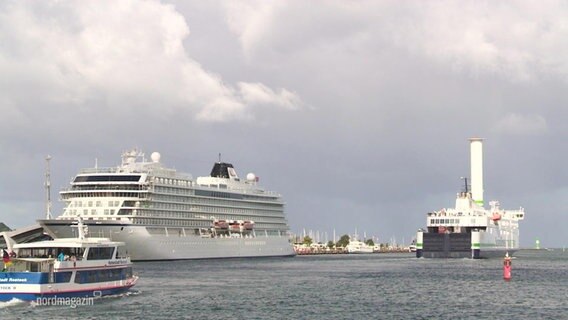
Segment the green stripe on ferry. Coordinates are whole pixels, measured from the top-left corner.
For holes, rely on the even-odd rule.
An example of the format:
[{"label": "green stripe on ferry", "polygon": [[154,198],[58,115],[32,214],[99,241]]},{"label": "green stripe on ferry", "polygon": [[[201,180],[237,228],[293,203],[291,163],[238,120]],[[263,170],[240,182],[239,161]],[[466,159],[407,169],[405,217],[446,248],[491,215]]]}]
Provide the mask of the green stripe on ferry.
[{"label": "green stripe on ferry", "polygon": [[[490,244],[482,244],[481,247],[486,248],[506,248],[502,245]],[[515,243],[512,240],[511,242],[507,248],[511,248],[511,249],[515,247],[513,244]]]},{"label": "green stripe on ferry", "polygon": [[483,208],[484,202],[483,200],[474,200],[474,202],[480,206],[482,206]]},{"label": "green stripe on ferry", "polygon": [[480,246],[481,248],[480,243],[473,243],[472,246],[472,248],[480,248]]},{"label": "green stripe on ferry", "polygon": [[417,243],[416,246],[418,248],[423,248],[423,243]]}]

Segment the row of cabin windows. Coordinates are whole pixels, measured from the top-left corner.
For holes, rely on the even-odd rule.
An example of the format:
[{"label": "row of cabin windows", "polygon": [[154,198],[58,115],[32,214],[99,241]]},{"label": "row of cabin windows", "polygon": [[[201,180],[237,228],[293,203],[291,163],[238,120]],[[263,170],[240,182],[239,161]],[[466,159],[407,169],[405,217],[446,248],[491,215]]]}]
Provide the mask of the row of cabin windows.
[{"label": "row of cabin windows", "polygon": [[122,198],[126,197],[133,198],[145,198],[147,194],[143,193],[125,192],[120,192],[103,191],[99,192],[69,192],[62,194],[62,198],[65,200],[76,198],[96,198],[107,197],[105,198],[113,197]]},{"label": "row of cabin windows", "polygon": [[133,185],[123,185],[101,184],[87,184],[85,185],[73,185],[70,191],[104,191],[102,192],[109,191],[132,191],[130,190],[139,191],[146,191],[148,186],[135,184]]},{"label": "row of cabin windows", "polygon": [[[272,216],[277,218],[266,218],[273,221],[282,219],[283,213],[282,211],[270,212],[271,211],[248,210],[243,209],[227,208],[205,207],[195,206],[190,208],[191,212],[160,211],[156,210],[147,211],[143,210],[137,212],[137,216],[156,216],[156,215],[168,217],[187,218],[192,218],[196,216],[193,212],[197,212],[209,214],[217,214],[222,213],[234,215],[235,214],[247,214],[250,216],[242,216],[242,219],[254,219],[256,215],[265,217]],[[116,211],[113,209],[95,210],[97,209],[82,209],[82,216],[93,216],[102,214],[106,216],[111,215],[115,215]],[[132,214],[132,209],[122,209],[118,211],[118,215],[128,215]],[[67,215],[74,216],[81,212],[80,210],[72,209],[67,209]],[[158,208],[162,206],[156,205],[155,208]],[[181,209],[172,209],[176,211]]]},{"label": "row of cabin windows", "polygon": [[18,250],[18,258],[56,258],[62,252],[64,256],[71,257],[75,257],[77,261],[82,259],[85,249],[86,248],[22,248]]},{"label": "row of cabin windows", "polygon": [[[270,223],[281,223],[285,222],[283,214],[277,215],[270,215],[264,214],[260,212],[255,215],[238,215],[232,214],[228,212],[222,212],[226,214],[214,214],[213,216],[218,219],[239,220],[247,220],[260,221]],[[163,218],[161,217],[182,218],[202,218],[204,215],[196,213],[180,212],[171,211],[151,210],[139,210],[136,215],[140,217]],[[204,210],[198,213],[206,213]]]},{"label": "row of cabin windows", "polygon": [[[189,203],[201,203],[212,206],[215,205],[230,207],[232,212],[244,213],[253,212],[260,209],[264,210],[281,212],[283,207],[281,204],[268,204],[227,202],[220,200],[208,200],[206,201],[194,201]],[[151,204],[153,208],[161,208],[183,210],[206,210],[204,206],[193,206],[189,204],[166,202],[156,202]],[[102,201],[74,201],[69,203],[68,208],[75,208],[73,207],[81,208],[93,208],[93,204],[96,207],[102,207]],[[121,201],[113,200],[108,202],[108,207],[119,207]],[[140,204],[133,201],[125,201],[125,206],[137,207]],[[210,206],[207,210],[220,211],[227,210],[223,207],[217,207],[213,209]],[[164,200],[163,197],[156,197],[156,200]],[[244,204],[244,207],[235,207],[239,204]],[[141,207],[147,207],[150,205],[146,204]],[[84,213],[87,213],[86,209],[84,209]],[[90,211],[94,212],[95,208]],[[108,212],[107,208],[104,212]]]},{"label": "row of cabin windows", "polygon": [[[460,221],[460,219],[431,219],[430,222],[432,224],[458,224]],[[475,221],[475,219],[472,219],[472,223],[476,222]]]},{"label": "row of cabin windows", "polygon": [[[236,203],[233,201],[229,201],[217,199],[201,199],[197,198],[192,200],[188,199],[169,199],[172,197],[166,196],[156,196],[156,200],[167,201],[163,203],[156,202],[151,205],[155,208],[159,208],[183,210],[204,210],[217,212],[227,210],[223,207],[209,207],[216,205],[230,207],[232,212],[243,213],[247,213],[253,210],[262,210],[282,212],[283,205],[280,203]],[[88,208],[91,208],[91,213],[95,215],[95,211],[94,207],[102,207],[102,201],[83,201],[77,200],[69,203],[68,208],[83,208],[83,214],[88,214]],[[107,202],[108,207],[120,207],[120,201],[116,200],[112,200]],[[206,204],[208,207],[202,207],[186,205],[182,203],[187,203]],[[105,209],[105,214],[109,214],[109,209]],[[245,205],[237,209],[236,205]],[[114,214],[114,209],[111,209],[110,214]],[[129,203],[131,207],[137,205]]]},{"label": "row of cabin windows", "polygon": [[[87,209],[83,209],[82,211],[82,215],[86,216],[89,215],[97,215],[98,211],[95,209],[91,209],[90,211]],[[115,215],[115,209],[104,209],[104,215]],[[67,211],[69,215],[73,215],[74,216],[81,212],[75,209],[68,209]]]},{"label": "row of cabin windows", "polygon": [[[223,212],[233,214],[241,213],[242,214],[273,215],[275,216],[282,215],[283,211],[283,206],[281,205],[276,206],[272,205],[237,203],[218,203],[218,201],[210,201],[197,205],[177,203],[168,202],[161,198],[158,198],[157,201],[150,204],[145,204],[140,207],[143,208],[166,209],[185,211],[216,212]],[[245,205],[243,206],[237,206],[239,205]]]},{"label": "row of cabin windows", "polygon": [[[61,255],[66,260],[72,258],[80,261],[83,257],[85,248],[23,248],[18,250],[18,258],[55,258]],[[112,259],[115,248],[113,247],[92,247],[88,249],[87,260],[108,260]]]},{"label": "row of cabin windows", "polygon": [[[195,194],[193,189],[183,188],[174,188],[158,186],[155,186],[153,189],[154,192],[158,193],[173,194],[182,195],[186,196]],[[151,193],[152,189],[150,189]]]},{"label": "row of cabin windows", "polygon": [[[207,220],[205,221],[181,220],[169,219],[143,218],[136,218],[132,220],[135,224],[148,225],[157,225],[177,227],[210,227],[212,222]],[[286,224],[285,220],[281,219],[276,220],[278,221],[266,221],[258,222],[258,220],[255,220],[255,226],[260,229],[260,227],[269,229],[276,228],[279,226],[285,226]],[[226,216],[220,216],[216,218],[224,220],[246,220],[244,219],[239,219],[233,216],[230,217]]]},{"label": "row of cabin windows", "polygon": [[[244,204],[247,206],[271,206],[282,207],[282,202],[277,202],[278,198],[264,198],[249,196],[246,197],[246,199],[228,198],[211,197],[197,196],[179,196],[165,190],[157,190],[152,194],[152,199],[171,202],[188,203],[218,204],[222,205],[233,206],[240,204]],[[264,201],[261,203],[251,202],[251,200],[260,201]]]},{"label": "row of cabin windows", "polygon": [[151,182],[155,182],[157,184],[166,184],[180,186],[184,187],[188,187],[192,186],[192,181],[186,180],[182,180],[167,178],[158,177],[154,177],[150,179]]},{"label": "row of cabin windows", "polygon": [[217,205],[233,207],[238,206],[242,206],[260,208],[265,208],[269,210],[272,209],[278,209],[283,207],[283,202],[262,202],[260,203],[256,202],[252,202],[244,200],[233,200],[214,198],[201,198],[195,197],[191,203],[211,205]]},{"label": "row of cabin windows", "polygon": [[[93,207],[93,205],[97,207],[101,207],[102,205],[102,201],[84,201],[86,202],[80,201],[73,201],[72,203],[71,201],[69,207],[83,207],[83,205],[87,207]],[[112,200],[107,202],[108,207],[117,207],[120,205],[120,201],[116,200]]]},{"label": "row of cabin windows", "polygon": [[132,268],[128,267],[128,268],[113,269],[99,270],[81,271],[77,271],[74,282],[79,284],[90,283],[113,281],[124,280],[132,277]]}]

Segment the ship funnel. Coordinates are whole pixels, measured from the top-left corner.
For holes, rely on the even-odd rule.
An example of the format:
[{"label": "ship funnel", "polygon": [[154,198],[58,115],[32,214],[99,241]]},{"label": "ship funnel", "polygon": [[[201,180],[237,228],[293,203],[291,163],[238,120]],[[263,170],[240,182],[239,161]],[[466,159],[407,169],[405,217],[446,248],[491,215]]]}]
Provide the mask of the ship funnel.
[{"label": "ship funnel", "polygon": [[482,144],[483,138],[469,138],[470,143],[471,163],[471,188],[472,198],[474,202],[483,207],[484,203],[483,198],[483,161]]}]

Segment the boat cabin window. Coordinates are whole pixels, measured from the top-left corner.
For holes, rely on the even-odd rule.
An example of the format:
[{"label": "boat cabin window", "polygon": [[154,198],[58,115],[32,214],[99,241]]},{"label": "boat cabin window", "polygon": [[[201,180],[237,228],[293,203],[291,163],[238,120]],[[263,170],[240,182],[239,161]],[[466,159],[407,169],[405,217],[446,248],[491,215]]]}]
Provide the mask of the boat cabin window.
[{"label": "boat cabin window", "polygon": [[114,247],[90,247],[88,251],[87,256],[87,260],[107,260],[112,259],[113,254],[115,249]]},{"label": "boat cabin window", "polygon": [[116,259],[124,259],[128,257],[128,252],[125,246],[120,246],[118,247],[117,248]]},{"label": "boat cabin window", "polygon": [[72,276],[72,272],[56,272],[55,275],[55,282],[58,283],[66,283],[70,282],[71,276]]},{"label": "boat cabin window", "polygon": [[71,248],[67,247],[59,248],[53,248],[20,248],[18,251],[18,257],[23,258],[57,258],[60,260],[69,260],[73,259],[77,260],[81,260],[84,252],[84,248]]},{"label": "boat cabin window", "polygon": [[132,277],[132,268],[128,267],[128,268],[109,269],[101,270],[77,271],[75,278],[75,283],[93,283],[102,282],[123,280],[128,279]]},{"label": "boat cabin window", "polygon": [[44,258],[55,257],[57,254],[56,250],[53,249],[55,248],[22,248],[18,250],[18,257],[21,258]]}]

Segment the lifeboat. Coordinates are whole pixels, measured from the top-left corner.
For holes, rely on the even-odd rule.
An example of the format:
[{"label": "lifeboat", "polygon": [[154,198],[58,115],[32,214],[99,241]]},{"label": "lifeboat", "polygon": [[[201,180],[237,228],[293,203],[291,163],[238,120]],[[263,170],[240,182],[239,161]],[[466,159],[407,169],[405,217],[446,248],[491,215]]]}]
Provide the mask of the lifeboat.
[{"label": "lifeboat", "polygon": [[214,227],[217,229],[228,229],[228,223],[224,220],[219,220],[214,222]]},{"label": "lifeboat", "polygon": [[236,232],[240,232],[241,228],[240,223],[236,221],[234,221],[229,224],[229,226],[231,231]]},{"label": "lifeboat", "polygon": [[254,226],[254,222],[252,221],[245,221],[244,224],[244,229],[247,230],[253,230]]},{"label": "lifeboat", "polygon": [[501,219],[501,215],[499,213],[495,212],[494,214],[493,212],[492,219],[493,221],[497,221]]}]

